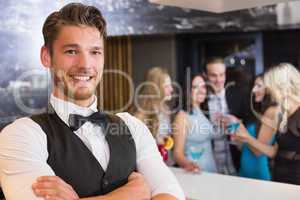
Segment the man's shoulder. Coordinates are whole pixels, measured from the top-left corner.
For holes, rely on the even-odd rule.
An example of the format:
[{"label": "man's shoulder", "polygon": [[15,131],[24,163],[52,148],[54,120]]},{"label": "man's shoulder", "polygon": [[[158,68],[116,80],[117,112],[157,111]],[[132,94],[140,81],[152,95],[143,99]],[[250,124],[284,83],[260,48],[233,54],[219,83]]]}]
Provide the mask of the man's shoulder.
[{"label": "man's shoulder", "polygon": [[125,124],[132,130],[137,128],[137,126],[139,126],[143,125],[143,122],[142,122],[138,119],[129,113],[127,112],[119,112],[121,113],[117,113],[114,115],[118,117],[123,121],[124,121]]},{"label": "man's shoulder", "polygon": [[134,116],[127,112],[118,112],[120,113],[116,113],[115,115],[121,117],[121,118],[128,117],[132,117]]},{"label": "man's shoulder", "polygon": [[6,125],[3,129],[3,131],[7,129],[22,127],[23,127],[34,124],[34,121],[29,117],[22,117],[20,118],[19,118]]},{"label": "man's shoulder", "polygon": [[0,134],[0,136],[5,137],[8,135],[17,135],[22,134],[23,136],[25,132],[26,133],[30,134],[35,132],[36,131],[40,131],[40,126],[29,117],[23,117],[17,119],[3,128]]},{"label": "man's shoulder", "polygon": [[139,120],[135,117],[129,113],[127,112],[119,112],[121,113],[117,113],[114,115],[122,119],[126,124],[135,123],[139,121],[141,120]]},{"label": "man's shoulder", "polygon": [[115,114],[122,119],[128,127],[131,133],[134,137],[138,137],[142,135],[143,136],[148,136],[148,135],[152,137],[152,135],[146,125],[139,119],[130,114],[131,113],[126,112],[123,112]]}]

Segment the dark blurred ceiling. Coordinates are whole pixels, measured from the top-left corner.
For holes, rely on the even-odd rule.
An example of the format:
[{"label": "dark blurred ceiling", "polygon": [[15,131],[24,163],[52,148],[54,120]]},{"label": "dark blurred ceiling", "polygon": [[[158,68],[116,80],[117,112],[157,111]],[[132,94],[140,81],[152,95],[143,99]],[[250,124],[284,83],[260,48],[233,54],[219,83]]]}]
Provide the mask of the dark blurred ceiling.
[{"label": "dark blurred ceiling", "polygon": [[[300,18],[298,15],[300,1],[293,2],[277,5],[267,6],[219,14],[208,12],[161,5],[151,3],[147,0],[81,0],[76,2],[81,2],[94,5],[102,11],[108,22],[108,32],[110,36],[123,35],[157,34],[172,33],[184,33],[189,32],[194,33],[201,32],[216,32],[241,31],[245,32],[249,31],[300,28]],[[48,14],[53,11],[58,9],[65,4],[74,1],[66,0],[12,0],[8,1],[0,1],[1,12],[0,15],[0,31],[21,31],[31,35],[35,31],[40,31],[42,23]]]}]

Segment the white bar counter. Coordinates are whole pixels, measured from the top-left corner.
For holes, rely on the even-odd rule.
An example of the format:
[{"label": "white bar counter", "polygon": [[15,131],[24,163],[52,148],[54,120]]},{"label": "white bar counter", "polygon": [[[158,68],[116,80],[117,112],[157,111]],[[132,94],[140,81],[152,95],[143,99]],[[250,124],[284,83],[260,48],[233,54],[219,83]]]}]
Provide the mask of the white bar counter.
[{"label": "white bar counter", "polygon": [[243,178],[232,176],[223,175],[211,173],[202,172],[201,174],[195,174],[187,172],[182,169],[178,168],[170,168],[174,173],[183,189],[187,199],[192,200],[300,200],[300,186],[280,183],[268,181],[264,181],[253,179]]}]

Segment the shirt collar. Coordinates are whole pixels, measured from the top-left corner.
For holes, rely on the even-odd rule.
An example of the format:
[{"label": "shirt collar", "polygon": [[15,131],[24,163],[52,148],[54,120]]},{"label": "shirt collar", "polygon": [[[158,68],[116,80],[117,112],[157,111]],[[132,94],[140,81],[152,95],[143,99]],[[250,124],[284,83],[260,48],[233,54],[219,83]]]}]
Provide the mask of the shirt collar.
[{"label": "shirt collar", "polygon": [[72,114],[76,114],[84,116],[88,116],[92,114],[93,113],[98,111],[97,106],[97,98],[94,94],[94,100],[92,104],[88,107],[82,107],[75,104],[69,101],[66,101],[62,99],[56,97],[52,94],[51,93],[50,99],[50,103],[58,116],[68,125],[69,125],[68,121],[69,119],[69,115]]},{"label": "shirt collar", "polygon": [[225,98],[225,89],[224,89],[218,93],[211,93],[209,94],[209,98],[214,99],[214,98],[218,98],[222,99]]}]

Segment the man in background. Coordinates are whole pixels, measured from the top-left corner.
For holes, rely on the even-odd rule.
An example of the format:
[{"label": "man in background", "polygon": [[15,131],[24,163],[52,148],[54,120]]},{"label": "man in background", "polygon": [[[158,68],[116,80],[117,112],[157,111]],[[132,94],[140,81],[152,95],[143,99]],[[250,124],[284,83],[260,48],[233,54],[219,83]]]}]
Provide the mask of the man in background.
[{"label": "man in background", "polygon": [[217,133],[215,138],[213,141],[214,153],[219,173],[234,175],[239,167],[240,157],[240,153],[236,146],[229,144],[229,141],[224,129],[221,125],[218,119],[221,115],[232,114],[243,120],[246,120],[249,105],[247,105],[247,101],[250,97],[245,92],[241,91],[239,86],[235,82],[231,82],[226,84],[226,66],[223,59],[218,57],[209,59],[206,65],[206,76],[208,80],[208,83],[210,90],[208,97],[208,109],[210,118],[215,124],[217,128]]}]

